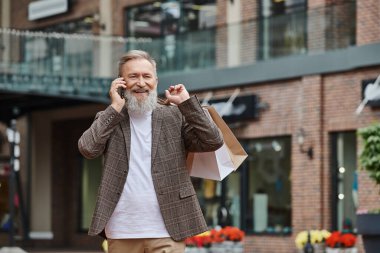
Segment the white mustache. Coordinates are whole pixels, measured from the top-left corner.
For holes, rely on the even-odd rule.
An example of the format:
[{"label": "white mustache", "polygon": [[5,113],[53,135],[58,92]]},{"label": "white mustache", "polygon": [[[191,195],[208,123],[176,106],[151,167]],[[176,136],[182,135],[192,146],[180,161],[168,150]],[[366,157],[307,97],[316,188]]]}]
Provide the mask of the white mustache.
[{"label": "white mustache", "polygon": [[133,92],[149,92],[149,90],[148,89],[138,88],[140,89],[135,89],[131,91]]}]

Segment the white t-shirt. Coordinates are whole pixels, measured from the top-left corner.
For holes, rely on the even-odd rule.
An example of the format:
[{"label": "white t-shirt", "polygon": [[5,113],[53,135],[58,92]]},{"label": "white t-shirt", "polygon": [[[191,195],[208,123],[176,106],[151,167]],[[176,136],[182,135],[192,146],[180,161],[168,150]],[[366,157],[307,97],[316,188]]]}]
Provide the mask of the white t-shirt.
[{"label": "white t-shirt", "polygon": [[158,202],[153,183],[151,172],[151,158],[152,136],[152,112],[141,114],[135,114],[130,112],[131,143],[129,163],[129,170],[126,182],[118,203],[109,221],[106,226],[105,231],[107,238],[114,239],[137,238],[157,238],[170,237],[165,226]]}]

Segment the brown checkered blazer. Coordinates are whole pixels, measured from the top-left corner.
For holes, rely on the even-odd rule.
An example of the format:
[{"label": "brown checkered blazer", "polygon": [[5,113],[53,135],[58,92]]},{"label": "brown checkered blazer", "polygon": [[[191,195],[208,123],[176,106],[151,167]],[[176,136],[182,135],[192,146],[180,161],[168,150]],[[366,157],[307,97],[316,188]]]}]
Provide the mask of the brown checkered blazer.
[{"label": "brown checkered blazer", "polygon": [[[191,236],[204,232],[207,228],[201,209],[186,166],[186,151],[195,151],[200,152],[213,151],[222,146],[223,141],[215,124],[209,120],[203,111],[196,97],[191,98],[177,106],[168,106],[160,105],[153,111],[152,120],[152,177],[162,215],[167,229],[170,235],[174,240],[179,241]],[[126,107],[119,113],[110,106],[105,110],[98,113],[90,128],[83,133],[78,143],[79,149],[83,156],[89,159],[104,155],[103,173],[91,225],[89,231],[89,235],[104,235],[104,229],[118,202],[125,183],[128,172],[130,149],[130,126],[128,113]]]}]

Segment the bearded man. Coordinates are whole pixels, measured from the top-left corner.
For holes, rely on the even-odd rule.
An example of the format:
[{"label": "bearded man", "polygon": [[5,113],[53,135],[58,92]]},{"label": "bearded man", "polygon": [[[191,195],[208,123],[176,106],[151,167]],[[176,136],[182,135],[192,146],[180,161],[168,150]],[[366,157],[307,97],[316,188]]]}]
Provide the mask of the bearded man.
[{"label": "bearded man", "polygon": [[157,86],[158,82],[156,63],[148,53],[140,50],[132,50],[119,59],[119,77],[112,81],[109,92],[111,103],[105,110],[98,113],[89,129],[84,132],[78,142],[79,150],[84,157],[91,159],[103,155],[103,172],[91,225],[89,231],[89,235],[100,235],[108,239],[108,253],[170,253],[180,253],[185,251],[185,238],[204,232],[207,228],[201,209],[186,166],[186,152],[213,152],[223,145],[223,140],[216,126],[203,111],[196,96],[191,97],[183,84],[171,85],[165,92],[167,104],[157,103]]}]

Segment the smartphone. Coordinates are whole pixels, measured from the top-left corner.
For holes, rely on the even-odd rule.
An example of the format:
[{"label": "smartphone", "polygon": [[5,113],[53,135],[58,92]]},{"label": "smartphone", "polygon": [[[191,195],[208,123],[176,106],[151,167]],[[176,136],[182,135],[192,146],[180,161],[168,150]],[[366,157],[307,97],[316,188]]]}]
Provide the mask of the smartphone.
[{"label": "smartphone", "polygon": [[125,88],[121,87],[118,87],[117,91],[121,98],[124,99],[125,97]]}]

